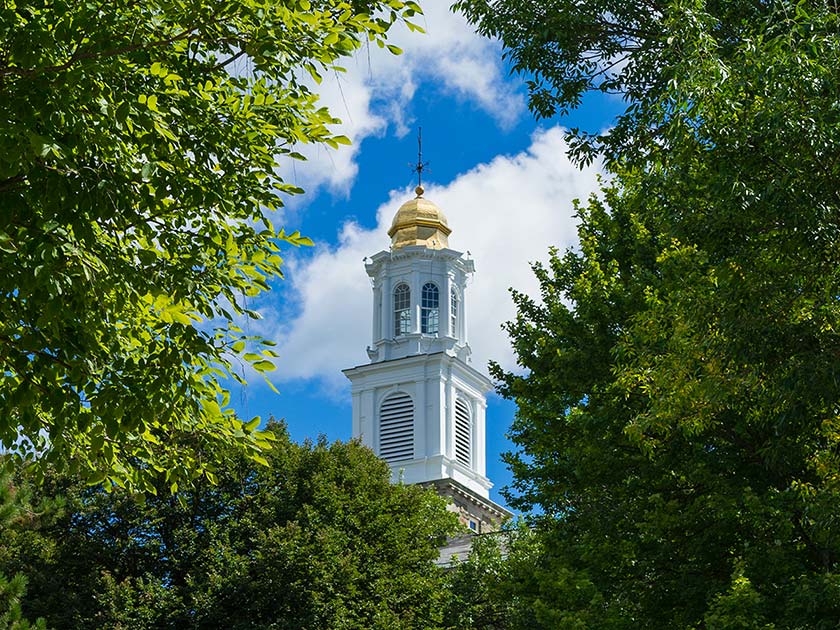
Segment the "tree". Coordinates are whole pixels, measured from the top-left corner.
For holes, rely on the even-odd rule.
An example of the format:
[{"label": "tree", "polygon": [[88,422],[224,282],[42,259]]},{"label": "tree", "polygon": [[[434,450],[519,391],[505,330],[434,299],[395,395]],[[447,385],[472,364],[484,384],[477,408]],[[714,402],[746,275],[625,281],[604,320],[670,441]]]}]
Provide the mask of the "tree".
[{"label": "tree", "polygon": [[629,103],[613,130],[597,138],[578,136],[578,157],[604,156],[611,178],[602,196],[580,208],[580,250],[552,256],[549,266],[534,267],[541,284],[541,301],[514,294],[520,315],[508,328],[524,374],[493,369],[503,392],[519,404],[512,434],[520,450],[510,456],[520,508],[542,507],[539,529],[544,551],[535,564],[531,601],[545,604],[539,621],[546,627],[834,628],[839,615],[840,533],[835,516],[840,508],[838,326],[840,322],[839,177],[840,30],[834,6],[821,2],[629,3],[493,3],[498,12],[491,22],[484,1],[459,3],[484,31],[502,37],[517,68],[534,73],[531,104],[539,115],[575,105],[590,88],[621,92]]},{"label": "tree", "polygon": [[457,560],[447,572],[447,589],[446,628],[454,630],[511,630],[517,628],[534,627],[534,608],[529,589],[524,585],[533,580],[533,560],[539,557],[539,542],[524,522],[508,524],[500,531],[476,535],[472,535],[469,556]]},{"label": "tree", "polygon": [[447,580],[450,597],[445,618],[448,622],[446,627],[461,630],[472,630],[478,628],[485,630],[500,630],[507,627],[510,602],[501,596],[501,584],[505,578],[505,561],[499,539],[500,534],[493,533],[472,536],[470,552],[467,558],[457,559],[454,565],[448,570]]},{"label": "tree", "polygon": [[[26,577],[20,573],[15,574],[10,578],[0,572],[0,630],[24,630],[37,629],[42,630],[46,627],[42,618],[34,624],[30,624],[22,615],[21,600],[26,591]],[[25,519],[25,514],[27,510],[31,511],[31,507],[27,505],[27,497],[15,489],[7,474],[0,472],[0,534],[5,534],[7,530],[18,522]]]},{"label": "tree", "polygon": [[[281,244],[308,244],[307,238],[273,227],[270,216],[286,195],[302,192],[282,178],[289,159],[300,158],[296,145],[315,142],[334,147],[349,140],[328,132],[333,119],[308,86],[368,40],[382,46],[389,26],[418,12],[417,4],[400,0],[267,2],[263,0],[112,2],[27,1],[6,3],[0,9],[0,408],[0,444],[23,458],[36,454],[43,465],[69,464],[92,479],[152,491],[154,475],[165,474],[174,487],[204,473],[212,477],[220,444],[235,443],[258,457],[267,436],[255,431],[258,420],[243,427],[228,409],[224,378],[238,379],[237,366],[246,362],[260,372],[273,369],[272,351],[233,324],[234,317],[257,317],[247,303],[281,275]],[[203,460],[189,459],[195,443],[202,445]]]},{"label": "tree", "polygon": [[456,527],[456,518],[435,493],[415,486],[391,485],[389,467],[358,443],[293,444],[281,424],[269,424],[276,446],[266,454],[270,466],[261,466],[236,453],[215,484],[205,483],[172,496],[163,489],[142,501],[122,491],[107,492],[61,475],[49,475],[40,492],[66,496],[64,511],[0,541],[0,567],[25,574],[30,584],[23,611],[45,617],[50,626],[64,628],[439,628],[445,595],[442,572],[434,565],[439,546]]},{"label": "tree", "polygon": [[629,103],[625,112],[603,133],[574,129],[569,133],[573,155],[585,162],[601,157],[608,165],[618,160],[640,159],[659,149],[668,149],[672,131],[668,127],[697,119],[685,116],[683,107],[690,104],[676,100],[684,87],[695,78],[708,86],[713,84],[713,72],[724,69],[716,63],[737,58],[737,47],[760,33],[781,12],[794,9],[795,3],[737,0],[701,2],[694,0],[633,0],[618,3],[611,0],[567,0],[527,1],[459,0],[454,4],[483,35],[500,39],[505,47],[505,56],[512,61],[513,71],[526,75],[530,108],[538,118],[548,118],[578,108],[589,91],[619,96]]}]

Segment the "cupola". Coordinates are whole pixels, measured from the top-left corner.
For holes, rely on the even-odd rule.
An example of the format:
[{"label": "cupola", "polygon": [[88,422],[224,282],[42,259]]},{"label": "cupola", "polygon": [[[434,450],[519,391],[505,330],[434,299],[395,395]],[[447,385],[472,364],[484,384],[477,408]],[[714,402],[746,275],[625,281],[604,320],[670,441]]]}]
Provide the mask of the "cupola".
[{"label": "cupola", "polygon": [[[463,523],[478,533],[491,530],[511,514],[488,498],[492,482],[486,476],[485,430],[486,394],[493,389],[492,381],[469,364],[470,350],[467,337],[467,285],[474,271],[473,259],[449,248],[448,237],[451,231],[443,213],[435,204],[423,197],[424,190],[419,179],[415,197],[399,207],[390,229],[391,247],[365,259],[365,269],[372,282],[372,344],[366,348],[369,362],[343,371],[352,384],[352,435],[389,464],[393,482],[430,485],[452,500],[451,508],[458,513]],[[418,154],[418,176],[424,166]]]}]

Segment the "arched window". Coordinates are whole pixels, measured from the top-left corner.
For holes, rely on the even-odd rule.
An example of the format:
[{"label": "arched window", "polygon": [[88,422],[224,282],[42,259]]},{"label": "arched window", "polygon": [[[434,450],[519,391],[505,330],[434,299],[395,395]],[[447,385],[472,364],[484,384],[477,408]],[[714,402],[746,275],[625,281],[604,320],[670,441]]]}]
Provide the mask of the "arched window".
[{"label": "arched window", "polygon": [[457,326],[458,320],[458,296],[454,286],[450,293],[450,335],[454,337],[458,337],[458,330]]},{"label": "arched window", "polygon": [[394,337],[410,333],[411,329],[410,302],[410,289],[407,284],[402,283],[397,286],[394,291]]},{"label": "arched window", "polygon": [[426,283],[422,288],[421,317],[421,332],[425,334],[437,334],[439,330],[439,291],[437,286],[432,283]]},{"label": "arched window", "polygon": [[455,403],[455,459],[466,466],[470,466],[471,460],[471,426],[470,411],[468,403],[462,398],[458,397]]},{"label": "arched window", "polygon": [[384,461],[391,462],[409,460],[414,458],[413,419],[413,401],[405,392],[399,392],[390,395],[381,403],[379,418],[379,455]]}]

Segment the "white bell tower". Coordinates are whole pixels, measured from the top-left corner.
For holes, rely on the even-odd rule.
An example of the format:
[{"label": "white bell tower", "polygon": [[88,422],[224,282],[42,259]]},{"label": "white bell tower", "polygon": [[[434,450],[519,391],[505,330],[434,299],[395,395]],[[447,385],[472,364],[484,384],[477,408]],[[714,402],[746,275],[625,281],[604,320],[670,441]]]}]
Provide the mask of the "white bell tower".
[{"label": "white bell tower", "polygon": [[469,365],[466,313],[468,280],[474,271],[473,261],[448,247],[449,226],[440,208],[423,197],[423,187],[417,186],[417,197],[400,206],[389,231],[392,247],[369,258],[365,268],[373,283],[372,345],[366,349],[371,362],[343,371],[352,384],[352,433],[391,466],[393,482],[434,485],[441,494],[451,497],[465,524],[477,531],[492,529],[511,513],[489,500],[490,481],[486,476],[485,447],[485,394],[493,388],[489,379]]}]

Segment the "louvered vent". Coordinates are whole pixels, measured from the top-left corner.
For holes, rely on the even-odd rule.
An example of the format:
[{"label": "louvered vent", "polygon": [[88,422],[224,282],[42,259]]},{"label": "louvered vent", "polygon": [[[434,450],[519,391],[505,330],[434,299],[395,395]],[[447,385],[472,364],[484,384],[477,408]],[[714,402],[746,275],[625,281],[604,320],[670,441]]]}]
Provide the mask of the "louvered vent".
[{"label": "louvered vent", "polygon": [[413,424],[413,403],[410,397],[404,393],[398,393],[390,396],[382,403],[380,410],[380,433],[379,456],[387,462],[393,462],[413,459],[414,455]]},{"label": "louvered vent", "polygon": [[467,466],[470,466],[471,460],[471,431],[469,405],[462,399],[457,397],[455,405],[455,452],[457,461]]}]

